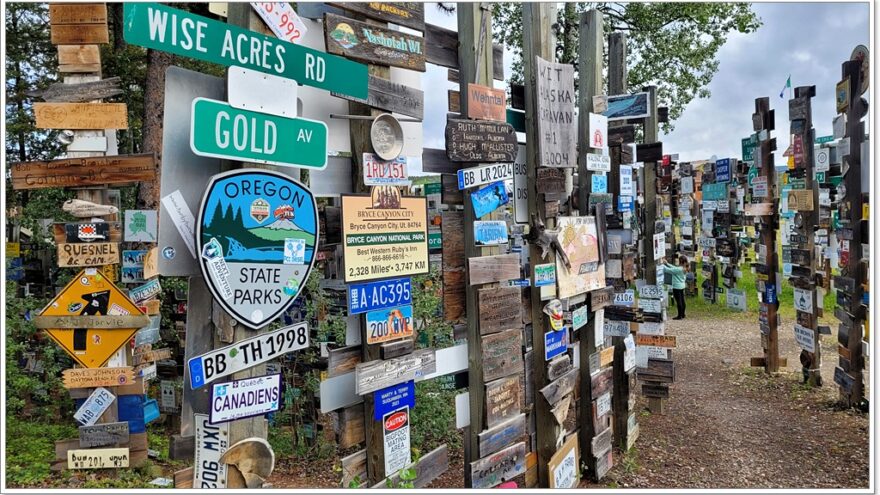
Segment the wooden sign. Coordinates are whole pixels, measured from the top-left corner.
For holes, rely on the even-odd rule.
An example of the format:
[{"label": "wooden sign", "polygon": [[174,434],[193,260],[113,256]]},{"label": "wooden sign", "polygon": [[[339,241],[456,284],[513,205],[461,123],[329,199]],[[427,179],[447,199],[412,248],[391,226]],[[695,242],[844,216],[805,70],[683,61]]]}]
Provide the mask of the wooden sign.
[{"label": "wooden sign", "polygon": [[561,64],[547,61],[536,56],[537,72],[536,76],[538,93],[537,106],[539,145],[539,166],[548,167],[575,167],[577,163],[577,122],[575,115],[574,66],[569,64]]},{"label": "wooden sign", "polygon": [[554,404],[573,391],[578,375],[579,369],[573,369],[558,379],[543,387],[540,391],[549,404],[553,405]]},{"label": "wooden sign", "polygon": [[459,321],[465,314],[465,270],[463,211],[443,211],[441,215],[443,283],[443,312],[445,321]]},{"label": "wooden sign", "polygon": [[788,201],[787,206],[790,211],[811,211],[814,209],[813,190],[795,190],[793,189],[788,191]]},{"label": "wooden sign", "polygon": [[341,93],[331,92],[331,95],[353,101],[362,103],[391,112],[398,113],[418,119],[423,119],[424,109],[424,91],[371,75],[368,82],[368,95],[366,99],[358,98]]},{"label": "wooden sign", "polygon": [[573,366],[570,358],[567,354],[563,353],[550,360],[547,364],[547,376],[550,381],[555,380],[571,370]]},{"label": "wooden sign", "polygon": [[649,358],[647,364],[647,368],[637,368],[637,374],[639,379],[645,381],[669,383],[674,382],[674,361],[666,359],[657,359]]},{"label": "wooden sign", "polygon": [[445,131],[447,158],[452,161],[463,162],[514,162],[517,154],[517,141],[515,129],[509,124],[505,123],[481,120],[448,119]]},{"label": "wooden sign", "polygon": [[419,31],[425,32],[424,11],[424,4],[415,2],[328,2],[328,5],[338,7],[349,11],[356,12],[375,20],[392,23],[400,26],[404,26]]},{"label": "wooden sign", "polygon": [[668,384],[664,383],[642,383],[642,395],[646,397],[667,398],[669,397],[669,388]]},{"label": "wooden sign", "polygon": [[522,329],[515,328],[506,331],[484,336],[481,340],[483,377],[484,383],[515,373],[521,373],[523,369],[522,348]]},{"label": "wooden sign", "polygon": [[84,450],[68,450],[68,469],[93,469],[116,468],[129,467],[129,447],[123,448],[90,449]]},{"label": "wooden sign", "polygon": [[614,290],[613,286],[606,286],[606,287],[594,290],[589,292],[590,303],[590,311],[594,312],[607,306],[611,305],[614,298]]},{"label": "wooden sign", "polygon": [[518,254],[513,253],[504,255],[473,257],[468,259],[469,285],[477,285],[516,279],[520,278],[520,263]]},{"label": "wooden sign", "polygon": [[478,436],[480,452],[479,456],[484,457],[497,452],[507,446],[512,444],[526,434],[526,415],[521,413],[501,423],[494,427],[481,432]]},{"label": "wooden sign", "polygon": [[600,367],[605,367],[613,362],[614,354],[614,347],[609,347],[600,351]]},{"label": "wooden sign", "polygon": [[122,103],[58,103],[36,102],[33,105],[37,129],[83,129],[92,130],[115,129],[128,129],[128,117],[126,104]]},{"label": "wooden sign", "polygon": [[50,24],[50,40],[52,44],[57,45],[105,44],[109,42],[109,34],[106,22],[98,24]]},{"label": "wooden sign", "polygon": [[434,349],[423,349],[409,355],[387,360],[378,360],[357,364],[356,369],[356,395],[363,395],[432,373],[436,370],[436,358]]},{"label": "wooden sign", "polygon": [[75,187],[92,185],[117,184],[155,180],[157,167],[155,154],[102,156],[16,163],[10,165],[13,190],[36,189],[54,187]]},{"label": "wooden sign", "polygon": [[107,22],[107,11],[106,4],[102,3],[87,3],[65,4],[54,3],[49,5],[49,18],[50,24],[56,25],[79,24],[98,24]]},{"label": "wooden sign", "polygon": [[842,390],[848,394],[852,392],[852,390],[855,384],[855,379],[844,371],[840,366],[835,367],[833,378],[834,382],[840,386]]},{"label": "wooden sign", "polygon": [[327,12],[324,19],[325,45],[328,52],[372,64],[392,66],[424,72],[426,58],[424,38],[365,23]]},{"label": "wooden sign", "polygon": [[53,224],[53,236],[56,244],[100,241],[117,243],[122,241],[122,230],[120,222],[85,222],[81,223],[57,223]]},{"label": "wooden sign", "polygon": [[457,114],[461,112],[460,91],[451,89],[447,91],[448,107],[447,106],[448,112]]},{"label": "wooden sign", "polygon": [[98,45],[92,44],[81,44],[77,45],[60,45],[57,47],[58,51],[58,71],[61,73],[89,73],[100,72],[101,66],[100,51]]},{"label": "wooden sign", "polygon": [[538,168],[536,171],[536,176],[537,178],[535,184],[537,193],[563,193],[565,190],[566,175],[565,171],[559,168]]},{"label": "wooden sign", "polygon": [[597,457],[611,449],[612,445],[612,430],[610,427],[605,429],[596,435],[591,441],[592,451]]},{"label": "wooden sign", "polygon": [[173,357],[173,351],[169,348],[162,348],[164,349],[151,350],[147,352],[139,354],[134,354],[132,358],[132,365],[137,366],[146,363],[169,359]]},{"label": "wooden sign", "polygon": [[124,444],[129,442],[129,424],[126,420],[121,422],[107,423],[88,426],[79,426],[79,442],[81,448],[95,447]]},{"label": "wooden sign", "polygon": [[522,327],[521,319],[522,315],[521,292],[520,287],[492,287],[478,290],[479,322],[480,334],[485,335],[509,329]]},{"label": "wooden sign", "polygon": [[487,427],[492,428],[498,425],[508,418],[521,412],[522,406],[522,392],[519,375],[510,376],[486,383],[485,390]]},{"label": "wooden sign", "polygon": [[[591,376],[591,383],[592,397],[598,397],[609,391],[611,389],[613,382],[613,368],[609,367]],[[612,351],[613,354],[614,347],[609,347]]]},{"label": "wooden sign", "polygon": [[745,216],[766,216],[773,215],[773,203],[748,203],[744,205]]},{"label": "wooden sign", "polygon": [[360,345],[346,347],[329,350],[328,356],[327,376],[332,377],[341,375],[355,370],[357,365],[361,362],[362,349]]},{"label": "wooden sign", "polygon": [[580,479],[579,450],[578,452],[578,434],[571,434],[567,439],[562,446],[550,459],[548,463],[548,475],[550,488],[561,488],[563,489],[576,488]]},{"label": "wooden sign", "polygon": [[78,103],[107,98],[121,94],[123,91],[118,87],[121,80],[119,77],[115,77],[97,81],[72,84],[58,83],[52,84],[45,90],[30,91],[26,93],[28,96],[37,97],[46,102],[59,102]]},{"label": "wooden sign", "polygon": [[488,120],[506,122],[506,91],[503,89],[495,89],[490,87],[469,83],[467,87],[468,109],[468,118],[478,120]]},{"label": "wooden sign", "polygon": [[487,489],[498,485],[504,481],[512,479],[526,472],[526,442],[520,442],[491,455],[470,463],[472,487],[478,489]]},{"label": "wooden sign", "polygon": [[119,243],[76,243],[68,244],[57,244],[58,267],[92,267],[120,263]]},{"label": "wooden sign", "polygon": [[63,371],[63,386],[68,389],[80,388],[109,387],[125,385],[134,381],[134,375],[131,367],[127,367],[105,368],[86,368],[68,369]]},{"label": "wooden sign", "polygon": [[366,450],[363,449],[341,459],[342,475],[343,486],[347,486],[358,477],[365,480],[367,476],[367,459]]}]

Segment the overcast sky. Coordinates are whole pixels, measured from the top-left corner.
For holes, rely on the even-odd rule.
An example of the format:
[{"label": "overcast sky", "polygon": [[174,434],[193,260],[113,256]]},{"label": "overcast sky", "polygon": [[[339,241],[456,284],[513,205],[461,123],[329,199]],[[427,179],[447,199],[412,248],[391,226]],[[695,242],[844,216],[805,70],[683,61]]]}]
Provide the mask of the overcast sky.
[{"label": "overcast sky", "polygon": [[[836,83],[841,79],[841,66],[858,43],[869,47],[869,3],[755,3],[752,7],[764,23],[754,34],[732,34],[718,53],[719,69],[709,86],[712,97],[691,101],[670,135],[661,135],[665,153],[678,153],[681,161],[708,159],[712,156],[741,158],[741,139],[751,134],[751,115],[754,110],[754,98],[769,95],[772,109],[776,109],[777,164],[783,164],[781,154],[788,145],[788,89],[783,100],[778,96],[790,73],[793,86],[816,85],[816,96],[813,100],[813,122],[817,136],[831,135],[831,121],[836,112],[833,95]],[[458,89],[457,85],[447,82],[447,69],[428,64],[423,84],[427,117],[424,124],[424,147],[443,148],[445,119],[435,117],[447,113],[447,89]],[[433,3],[425,8],[427,22],[456,30],[456,17],[439,11]],[[512,55],[505,51],[505,74],[509,77]],[[504,87],[502,83],[496,81],[496,87]]]}]

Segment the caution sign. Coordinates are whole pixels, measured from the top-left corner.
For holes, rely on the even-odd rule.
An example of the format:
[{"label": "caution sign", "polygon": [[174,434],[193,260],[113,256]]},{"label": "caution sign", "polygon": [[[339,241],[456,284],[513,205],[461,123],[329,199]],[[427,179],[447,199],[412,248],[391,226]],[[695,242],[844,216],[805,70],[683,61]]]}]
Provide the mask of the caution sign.
[{"label": "caution sign", "polygon": [[[107,316],[143,316],[143,312],[121,291],[97,269],[91,268],[82,271],[41,311],[40,316],[43,320],[49,320],[53,317],[60,317],[56,321],[72,320],[68,317],[92,317],[94,318],[73,318],[72,321],[101,321],[93,317]],[[48,335],[80,364],[88,368],[99,368],[119,349],[129,341],[138,329],[136,325],[130,328],[46,328]]]}]

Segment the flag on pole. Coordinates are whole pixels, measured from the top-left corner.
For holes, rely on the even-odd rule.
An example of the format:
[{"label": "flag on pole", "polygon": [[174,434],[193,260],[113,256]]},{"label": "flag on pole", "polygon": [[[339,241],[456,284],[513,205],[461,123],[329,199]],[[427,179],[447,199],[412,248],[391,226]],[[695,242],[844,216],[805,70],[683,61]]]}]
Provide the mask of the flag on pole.
[{"label": "flag on pole", "polygon": [[790,75],[789,75],[787,80],[779,95],[780,98],[784,98],[784,92],[786,88],[791,88],[791,79]]}]

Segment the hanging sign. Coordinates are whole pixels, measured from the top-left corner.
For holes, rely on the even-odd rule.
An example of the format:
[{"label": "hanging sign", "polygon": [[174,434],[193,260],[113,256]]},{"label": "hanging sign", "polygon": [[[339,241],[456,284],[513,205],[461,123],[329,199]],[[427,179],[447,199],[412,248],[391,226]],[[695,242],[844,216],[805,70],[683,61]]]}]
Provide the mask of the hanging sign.
[{"label": "hanging sign", "polygon": [[81,425],[88,426],[94,425],[103,413],[109,408],[111,404],[116,398],[110,391],[102,387],[97,387],[75,413],[74,417]]},{"label": "hanging sign", "polygon": [[513,179],[514,175],[513,167],[513,163],[494,163],[487,165],[465,169],[461,169],[457,171],[458,185],[458,189],[460,190],[483,185],[498,181]]},{"label": "hanging sign", "polygon": [[400,156],[393,160],[385,161],[376,155],[371,153],[363,153],[364,184],[368,186],[381,185],[393,185],[408,186],[411,182],[408,177],[407,157]]},{"label": "hanging sign", "polygon": [[357,195],[341,195],[342,230],[345,266],[345,283],[359,282],[397,276],[417,275],[429,272],[427,228],[427,197],[402,197],[398,188],[391,186],[378,186],[373,188],[371,196]]},{"label": "hanging sign", "polygon": [[409,418],[410,408],[407,406],[395,412],[389,413],[382,418],[383,432],[383,440],[385,468],[385,476],[389,477],[411,463],[410,424]]},{"label": "hanging sign", "polygon": [[591,153],[586,153],[587,166],[587,170],[599,172],[610,172],[611,168],[611,160],[610,156],[601,154]]},{"label": "hanging sign", "polygon": [[588,136],[589,142],[589,147],[601,149],[607,147],[607,130],[608,118],[602,115],[591,113],[589,115],[589,121],[590,135]]},{"label": "hanging sign", "polygon": [[88,368],[99,368],[118,350],[127,343],[139,328],[150,322],[132,300],[95,269],[86,269],[75,276],[61,292],[40,312],[39,317],[55,318],[59,317],[86,316],[90,317],[111,316],[139,316],[144,318],[144,322],[135,322],[130,328],[60,327],[51,327],[46,330],[49,336],[54,340],[74,359],[81,365]]},{"label": "hanging sign", "polygon": [[410,380],[401,384],[391,386],[374,392],[374,420],[379,421],[388,414],[404,407],[408,407],[412,410],[415,406],[415,390],[414,381]]},{"label": "hanging sign", "polygon": [[413,337],[413,309],[411,305],[407,305],[394,308],[371,311],[366,314],[366,323],[367,343],[371,345],[407,337]]},{"label": "hanging sign", "polygon": [[501,122],[475,120],[457,119],[449,118],[445,130],[446,153],[449,160],[455,162],[513,162],[517,153],[517,139],[515,129],[509,124]]},{"label": "hanging sign", "polygon": [[507,223],[504,221],[474,221],[474,241],[476,246],[490,246],[508,244],[508,234]]},{"label": "hanging sign", "polygon": [[645,92],[641,93],[607,96],[607,109],[601,113],[610,121],[643,118],[651,116],[649,101],[649,93]]},{"label": "hanging sign", "polygon": [[209,183],[203,199],[197,224],[197,241],[201,270],[215,301],[239,322],[253,329],[261,328],[277,318],[297,297],[314,264],[314,252],[319,237],[317,207],[312,193],[298,182],[283,174],[266,170],[242,169],[213,176]]},{"label": "hanging sign", "polygon": [[260,416],[280,409],[282,395],[281,390],[282,382],[280,373],[271,375],[244,379],[231,382],[214,384],[212,388],[209,406],[210,423],[215,425],[255,416]]},{"label": "hanging sign", "polygon": [[125,3],[123,11],[124,38],[128,43],[226,66],[234,65],[284,77],[295,80],[299,83],[364,99],[368,97],[368,69],[366,65],[320,51],[286,42],[280,39],[155,3]]},{"label": "hanging sign", "polygon": [[538,166],[547,167],[575,167],[577,163],[577,122],[575,114],[574,65],[546,61],[540,57],[536,57],[537,112],[539,143],[539,157]]},{"label": "hanging sign", "polygon": [[242,371],[271,360],[291,352],[307,348],[309,344],[309,335],[307,323],[299,323],[245,339],[231,345],[211,351],[205,354],[191,358],[187,364],[190,373],[191,389],[197,389],[216,379]]},{"label": "hanging sign", "polygon": [[474,191],[470,195],[475,217],[480,218],[491,213],[501,206],[508,204],[509,197],[505,183],[502,181],[497,181]]},{"label": "hanging sign", "polygon": [[348,295],[348,308],[351,315],[365,313],[371,311],[412,304],[412,289],[411,278],[407,277],[360,284],[351,284],[347,285]]},{"label": "hanging sign", "polygon": [[197,489],[214,488],[225,488],[227,481],[227,468],[225,463],[220,462],[221,457],[229,447],[229,427],[228,423],[216,424],[210,423],[208,414],[196,414],[194,415],[195,427],[195,439],[193,481],[192,487]]}]

